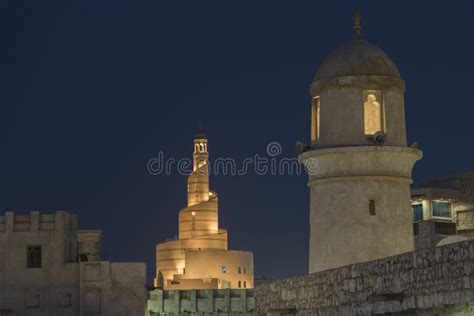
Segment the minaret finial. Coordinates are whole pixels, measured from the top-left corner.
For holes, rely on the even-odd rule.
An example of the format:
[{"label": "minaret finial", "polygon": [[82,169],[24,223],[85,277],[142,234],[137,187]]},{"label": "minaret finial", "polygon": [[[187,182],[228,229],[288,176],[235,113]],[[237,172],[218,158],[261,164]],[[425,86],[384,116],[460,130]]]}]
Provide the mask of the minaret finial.
[{"label": "minaret finial", "polygon": [[353,17],[353,40],[358,40],[362,39],[361,25],[361,21],[360,6],[358,1],[354,10]]},{"label": "minaret finial", "polygon": [[195,135],[195,138],[198,139],[203,138],[207,138],[207,137],[202,127],[202,123],[201,120],[198,120],[198,129]]}]

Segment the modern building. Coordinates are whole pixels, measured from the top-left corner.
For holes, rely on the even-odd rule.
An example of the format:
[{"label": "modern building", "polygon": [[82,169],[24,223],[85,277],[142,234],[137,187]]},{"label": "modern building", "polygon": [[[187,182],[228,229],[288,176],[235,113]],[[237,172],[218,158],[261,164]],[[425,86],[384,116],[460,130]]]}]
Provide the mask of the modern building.
[{"label": "modern building", "polygon": [[309,174],[310,206],[309,273],[311,273],[400,254],[414,250],[412,215],[410,211],[410,189],[412,169],[416,161],[421,159],[422,153],[415,145],[407,146],[404,101],[405,84],[395,64],[385,52],[365,39],[361,33],[360,14],[356,9],[353,19],[353,36],[351,40],[331,53],[321,64],[309,88],[311,97],[311,143],[299,157]]},{"label": "modern building", "polygon": [[210,191],[209,186],[208,157],[208,141],[205,133],[199,132],[194,138],[193,170],[188,178],[187,197],[187,207],[182,209],[179,213],[179,239],[158,244],[156,248],[156,271],[155,286],[168,290],[219,289],[229,288],[234,289],[245,289],[254,288],[253,253],[245,251],[234,251],[228,250],[228,234],[226,230],[219,228],[218,217],[218,197],[216,192]]},{"label": "modern building", "polygon": [[51,214],[40,213],[35,211],[27,215],[22,215],[7,211],[4,216],[0,216],[0,316],[11,316],[35,315],[40,316],[144,316],[147,297],[146,286],[146,268],[144,263],[120,263],[101,261],[100,246],[101,230],[85,231],[78,230],[78,220],[75,214],[61,211]]},{"label": "modern building", "polygon": [[[428,181],[417,188],[412,190],[412,205],[414,226],[415,244],[416,248],[428,248],[450,241],[458,241],[464,239],[474,238],[474,173],[465,173],[463,174],[429,178]],[[450,236],[458,236],[457,238],[449,237]]]}]

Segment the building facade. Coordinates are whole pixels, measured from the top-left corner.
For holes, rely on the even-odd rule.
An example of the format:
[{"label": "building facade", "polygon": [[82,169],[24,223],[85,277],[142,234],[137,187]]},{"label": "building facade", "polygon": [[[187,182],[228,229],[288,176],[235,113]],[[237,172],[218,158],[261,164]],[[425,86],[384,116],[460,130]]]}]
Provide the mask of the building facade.
[{"label": "building facade", "polygon": [[422,156],[422,152],[415,146],[407,146],[404,104],[405,84],[392,60],[380,49],[363,38],[360,25],[360,14],[357,9],[354,14],[353,39],[330,54],[320,66],[310,86],[311,103],[311,145],[306,147],[299,158],[309,172],[310,208],[309,273],[313,273],[359,262],[363,262],[400,254],[414,250],[413,230],[410,209],[410,190],[412,167]]},{"label": "building facade", "polygon": [[187,197],[187,207],[179,211],[179,239],[158,244],[156,248],[156,271],[155,286],[169,290],[216,289],[240,289],[253,288],[253,253],[245,251],[234,251],[228,250],[228,235],[226,230],[218,227],[218,194],[209,190],[208,153],[208,141],[205,133],[197,133],[194,141],[193,164],[193,171],[188,178]]},{"label": "building facade", "polygon": [[4,216],[0,216],[0,316],[19,316],[29,315],[48,316],[78,316],[144,316],[147,295],[146,288],[146,268],[144,263],[116,263],[100,260],[100,245],[101,231],[78,231],[78,220],[76,214],[60,211],[53,214],[34,212],[24,216],[7,211]]},{"label": "building facade", "polygon": [[427,248],[452,241],[459,241],[474,238],[474,173],[466,173],[462,174],[431,178],[425,183],[417,188],[412,190],[412,206],[414,226],[415,244],[416,248]]}]

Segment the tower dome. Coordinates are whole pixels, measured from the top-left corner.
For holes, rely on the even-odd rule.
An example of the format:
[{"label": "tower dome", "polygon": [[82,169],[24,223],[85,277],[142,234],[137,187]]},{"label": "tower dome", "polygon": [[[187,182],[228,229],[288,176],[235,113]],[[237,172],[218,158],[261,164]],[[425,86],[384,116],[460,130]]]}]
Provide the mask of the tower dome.
[{"label": "tower dome", "polygon": [[323,61],[315,75],[314,81],[333,78],[337,77],[348,76],[373,75],[400,78],[400,75],[396,66],[387,54],[381,49],[365,40],[359,39],[354,39],[334,51]]}]

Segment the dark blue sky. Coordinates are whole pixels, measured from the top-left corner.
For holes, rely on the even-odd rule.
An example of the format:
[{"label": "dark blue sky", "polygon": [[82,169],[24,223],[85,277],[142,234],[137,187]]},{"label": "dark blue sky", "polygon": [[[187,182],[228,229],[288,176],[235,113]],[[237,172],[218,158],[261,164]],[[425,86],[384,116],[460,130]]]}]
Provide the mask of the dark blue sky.
[{"label": "dark blue sky", "polygon": [[[238,162],[257,153],[264,155],[267,144],[275,140],[285,148],[282,156],[293,157],[295,141],[309,139],[310,109],[308,86],[319,64],[327,54],[351,37],[353,1],[134,1],[90,0],[77,3],[9,0],[0,2],[0,32],[2,43],[0,66],[1,93],[0,98],[0,209],[24,212],[31,210],[52,211],[65,208],[79,214],[82,229],[104,229],[104,258],[112,260],[147,262],[149,279],[154,275],[155,244],[177,234],[178,211],[186,204],[186,177],[177,174],[156,176],[148,174],[145,163],[161,151],[168,157],[191,157],[193,134],[200,118],[209,136],[211,157],[234,157]],[[418,142],[426,157],[415,166],[414,177],[418,183],[428,176],[473,170],[473,71],[473,1],[387,1],[363,0],[362,20],[365,37],[388,53],[396,63],[407,85],[406,106],[409,140]],[[213,176],[211,186],[219,193],[221,226],[230,230],[230,248],[254,250],[257,274],[281,277],[307,273],[308,193],[305,176],[259,176],[251,172],[244,176]]]}]

